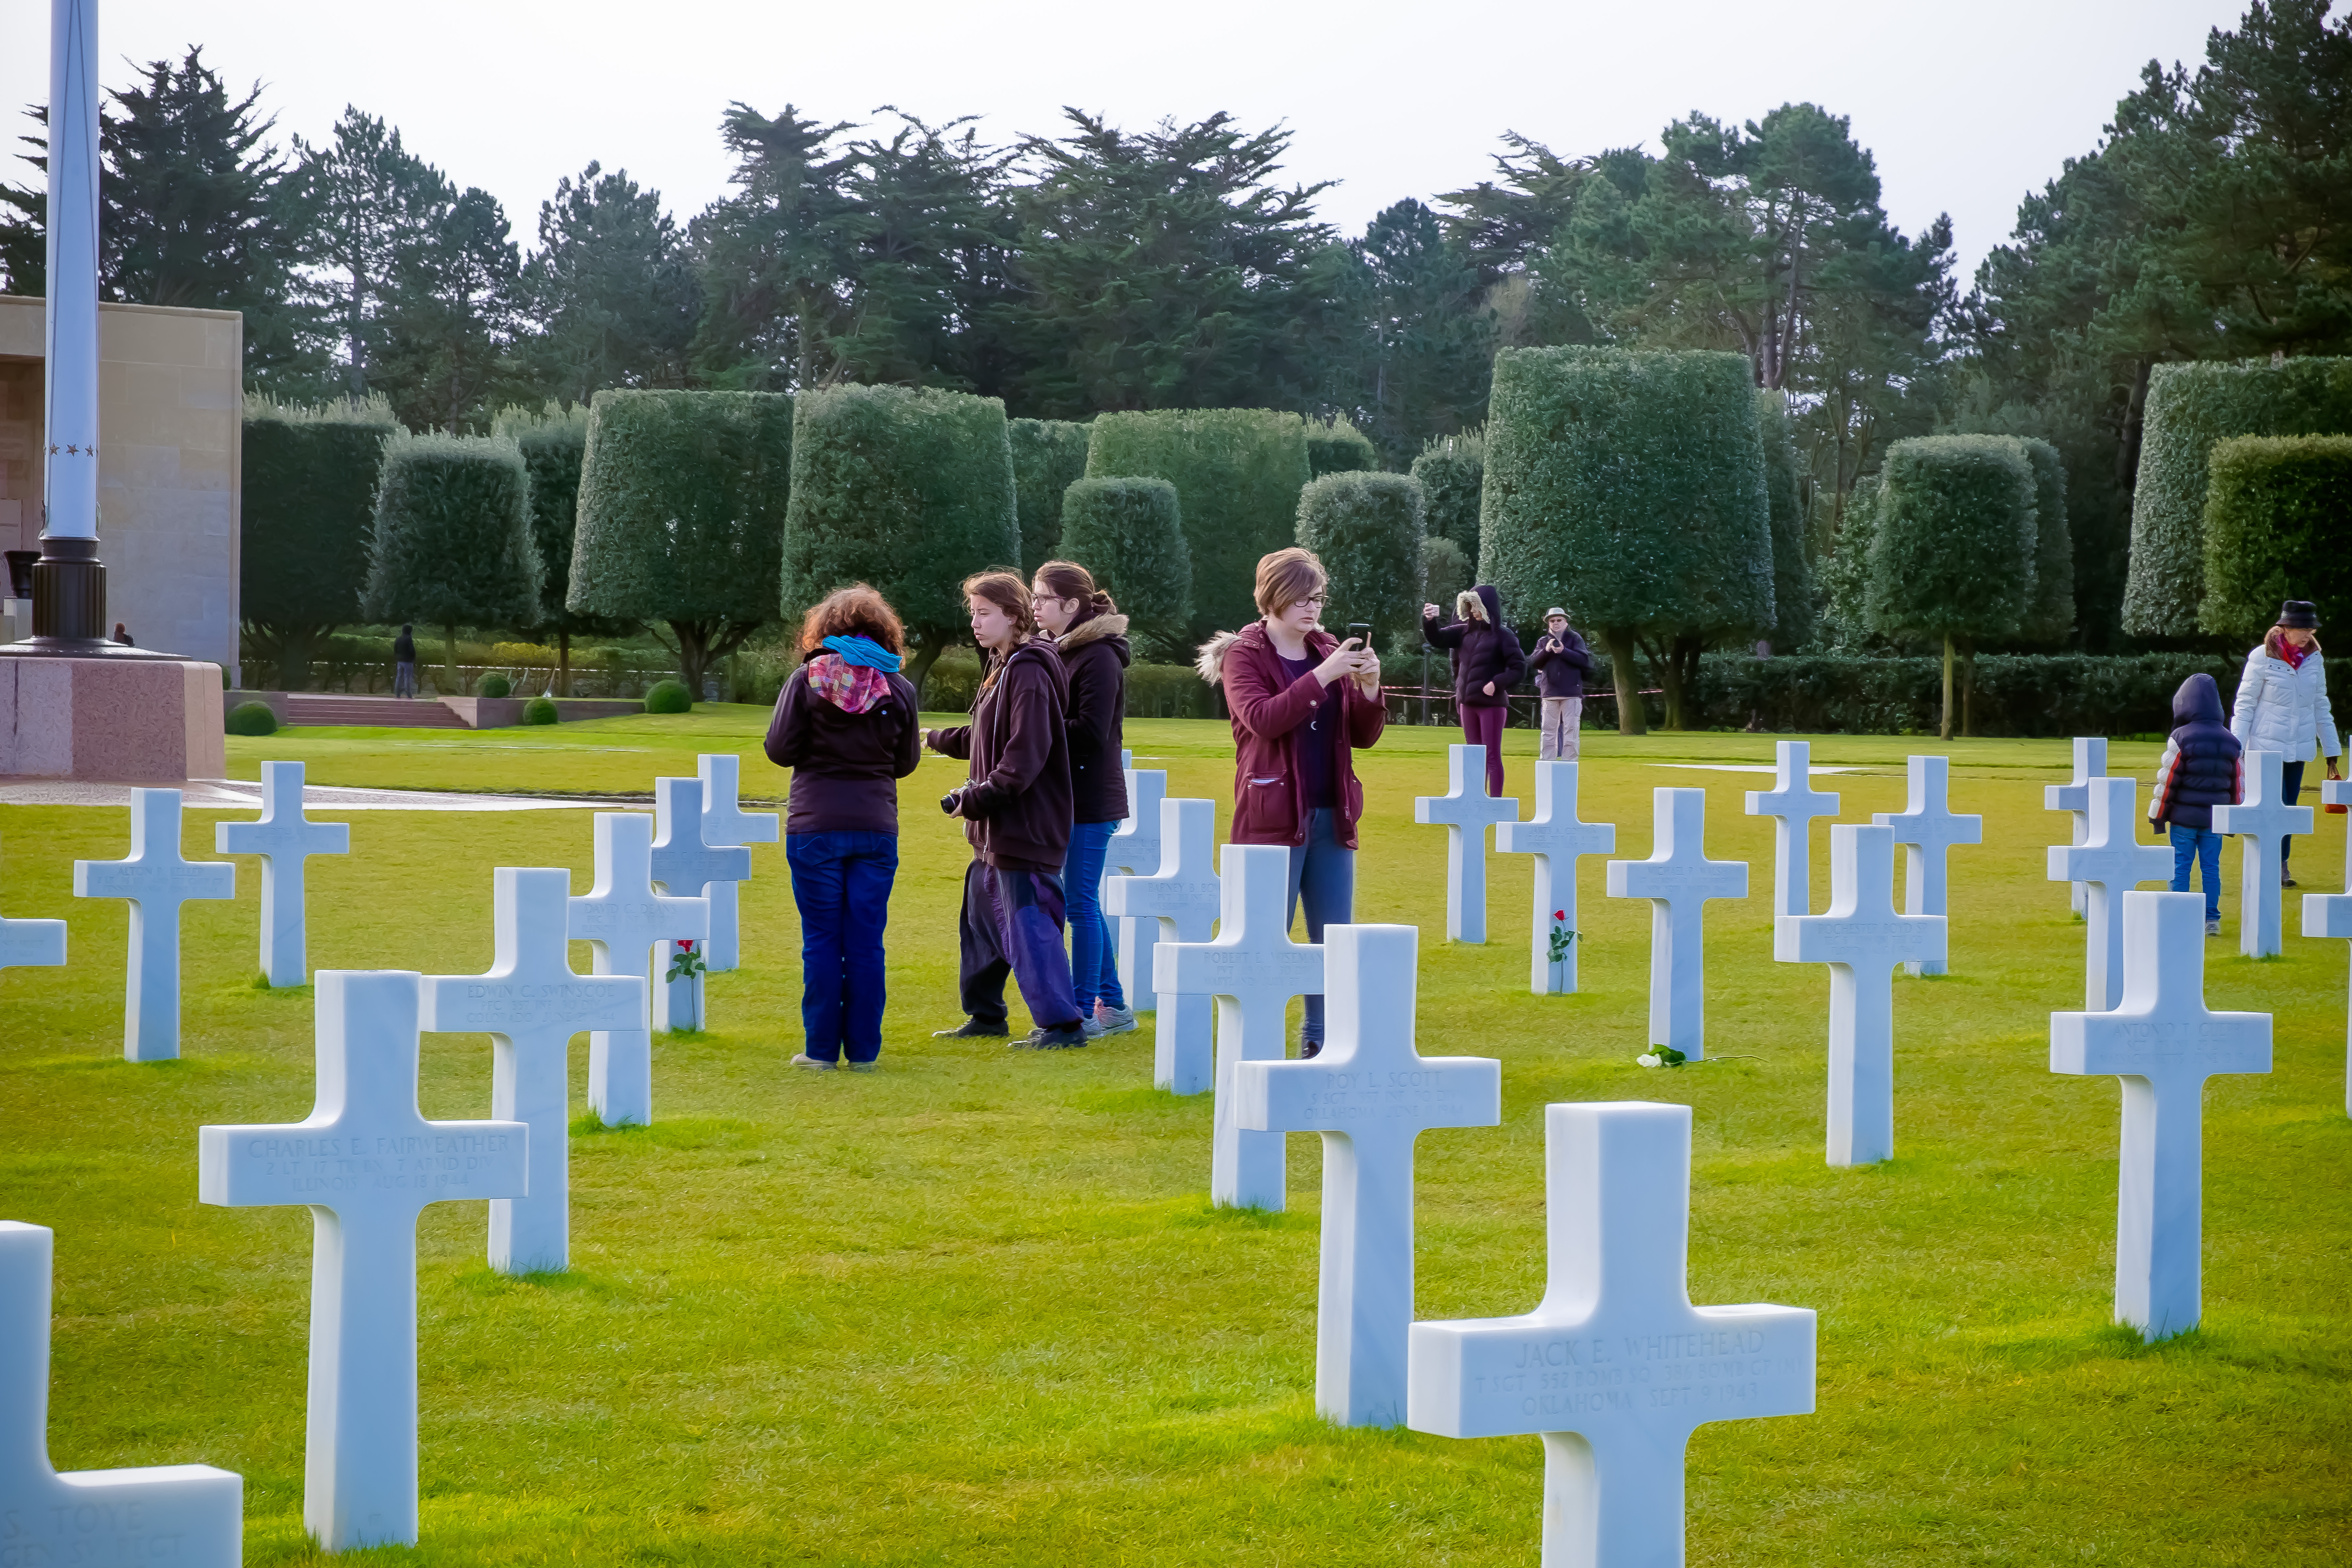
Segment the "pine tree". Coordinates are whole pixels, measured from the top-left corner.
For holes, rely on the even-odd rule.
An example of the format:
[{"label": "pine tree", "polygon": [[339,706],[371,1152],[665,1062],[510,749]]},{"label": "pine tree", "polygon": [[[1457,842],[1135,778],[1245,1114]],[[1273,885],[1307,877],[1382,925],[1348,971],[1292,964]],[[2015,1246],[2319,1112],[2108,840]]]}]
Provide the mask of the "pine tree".
[{"label": "pine tree", "polygon": [[538,245],[523,271],[522,292],[532,326],[520,348],[537,382],[562,400],[584,405],[595,392],[608,387],[680,387],[686,384],[687,355],[701,310],[701,292],[683,236],[662,206],[658,192],[638,187],[623,170],[606,174],[592,161],[576,179],[566,175],[538,214]]}]

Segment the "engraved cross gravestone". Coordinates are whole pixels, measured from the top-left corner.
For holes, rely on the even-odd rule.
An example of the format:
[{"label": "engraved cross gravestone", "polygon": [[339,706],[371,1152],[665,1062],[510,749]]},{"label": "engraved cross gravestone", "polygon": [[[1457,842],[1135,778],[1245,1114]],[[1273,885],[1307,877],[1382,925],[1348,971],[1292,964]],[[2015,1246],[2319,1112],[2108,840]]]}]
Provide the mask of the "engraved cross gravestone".
[{"label": "engraved cross gravestone", "polygon": [[182,792],[176,789],[133,789],[131,803],[131,852],[121,861],[75,861],[73,891],[78,898],[121,898],[130,900],[124,1053],[129,1061],[174,1060],[180,1053],[181,903],[194,899],[228,900],[234,897],[236,866],[227,862],[189,862],[182,857]]},{"label": "engraved cross gravestone", "polygon": [[264,795],[262,816],[252,822],[222,822],[215,824],[215,850],[222,853],[259,855],[263,860],[258,953],[261,972],[271,987],[299,987],[307,983],[305,861],[311,855],[350,853],[350,825],[310,822],[304,814],[304,763],[272,761],[262,763]]},{"label": "engraved cross gravestone", "polygon": [[1892,1033],[1893,968],[1898,963],[1942,957],[1946,942],[1946,917],[1897,914],[1893,903],[1893,829],[1875,826],[1839,825],[1832,827],[1832,900],[1824,915],[1782,915],[1776,920],[1774,957],[1780,962],[1827,963],[1832,982],[1828,1060],[1827,1163],[1835,1167],[1886,1161],[1893,1156]]},{"label": "engraved cross gravestone", "polygon": [[[723,884],[730,888],[751,875],[749,847],[710,846],[701,837],[703,784],[699,778],[661,777],[656,779],[655,836],[650,848],[648,868],[655,888],[676,898],[705,900],[710,888]],[[700,1029],[705,1020],[703,979],[699,973],[667,979],[678,951],[675,942],[666,939],[658,943],[654,954],[653,1027],[657,1030]]]},{"label": "engraved cross gravestone", "polygon": [[1810,784],[1810,742],[1780,742],[1776,743],[1776,781],[1773,790],[1746,792],[1746,810],[1749,816],[1769,816],[1775,819],[1774,916],[1810,914],[1810,823],[1814,817],[1835,816],[1841,805],[1838,793],[1814,791]]},{"label": "engraved cross gravestone", "polygon": [[1649,899],[1653,905],[1649,1022],[1650,1042],[1681,1052],[1690,1060],[1703,1059],[1705,1040],[1703,911],[1706,900],[1746,897],[1748,869],[1745,863],[1707,859],[1704,848],[1706,791],[1694,788],[1658,788],[1654,795],[1654,851],[1646,860],[1606,862],[1607,896]]},{"label": "engraved cross gravestone", "polygon": [[1413,820],[1420,825],[1444,825],[1448,836],[1446,940],[1483,944],[1486,929],[1486,862],[1487,826],[1517,821],[1520,805],[1515,796],[1496,797],[1486,793],[1485,746],[1453,744],[1448,747],[1448,793],[1443,796],[1415,797]]},{"label": "engraved cross gravestone", "polygon": [[316,1104],[310,1116],[298,1124],[205,1126],[199,1131],[199,1200],[226,1206],[306,1205],[314,1219],[304,1523],[325,1551],[416,1542],[418,1528],[416,1221],[423,1207],[436,1202],[522,1196],[526,1183],[528,1130],[518,1121],[431,1121],[417,1110],[419,976],[414,973],[329,971],[316,975]]},{"label": "engraved cross gravestone", "polygon": [[1311,1060],[1242,1061],[1235,1066],[1236,1122],[1244,1129],[1274,1132],[1319,1131],[1324,1147],[1317,1364],[1317,1408],[1326,1419],[1343,1426],[1396,1426],[1404,1419],[1408,1334],[1413,1310],[1414,1142],[1429,1128],[1495,1126],[1500,1120],[1500,1063],[1489,1058],[1423,1058],[1414,1047],[1418,929],[1410,926],[1340,925],[1328,928],[1324,945],[1329,1030],[1322,1053]]},{"label": "engraved cross gravestone", "polygon": [[529,1127],[529,1195],[489,1202],[488,1258],[490,1268],[511,1275],[568,1268],[568,1053],[571,1038],[586,1030],[629,1030],[644,1016],[646,982],[634,976],[582,976],[571,969],[568,937],[570,872],[565,869],[499,868],[494,872],[494,956],[490,970],[480,975],[425,975],[420,982],[420,1027],[426,1032],[490,1033],[494,1045],[491,1118]]},{"label": "engraved cross gravestone", "polygon": [[[1129,766],[1124,767],[1129,815],[1115,830],[1106,850],[1105,887],[1113,875],[1151,875],[1162,863],[1161,803],[1166,799],[1167,774],[1164,770],[1137,770]],[[1120,918],[1116,937],[1115,963],[1129,1008],[1138,1014],[1154,1011],[1152,949],[1162,934],[1157,919]]]},{"label": "engraved cross gravestone", "polygon": [[1684,1561],[1685,1455],[1691,1432],[1705,1422],[1802,1414],[1814,1410],[1816,1321],[1813,1310],[1769,1304],[1694,1308],[1686,1287],[1691,1110],[1686,1106],[1626,1102],[1552,1104],[1546,1108],[1549,1284],[1540,1305],[1523,1316],[1412,1324],[1408,1426],[1454,1438],[1540,1434],[1546,1450],[1541,1553],[1544,1563],[1677,1568]]},{"label": "engraved cross gravestone", "polygon": [[[568,898],[570,940],[592,942],[593,973],[634,975],[646,982],[649,992],[656,976],[650,959],[655,946],[680,938],[700,939],[708,932],[708,905],[702,899],[666,897],[653,889],[651,879],[652,819],[640,813],[597,813],[594,817],[595,879],[590,893]],[[651,1121],[651,1001],[636,1028],[591,1031],[588,1097],[591,1107],[606,1125],[647,1124]]]},{"label": "engraved cross gravestone", "polygon": [[2097,775],[2083,785],[2087,830],[2078,833],[2075,845],[2048,847],[2048,879],[2071,882],[2079,892],[2087,889],[2084,909],[2086,920],[2085,1009],[2096,1012],[2111,1010],[2121,998],[2123,981],[2123,940],[2120,897],[2139,882],[2169,879],[2173,856],[2168,846],[2138,844],[2136,839],[2136,780]]},{"label": "engraved cross gravestone", "polygon": [[[1978,815],[1956,815],[1948,809],[1948,757],[1938,755],[1912,755],[1907,760],[1907,803],[1905,812],[1874,814],[1873,823],[1895,828],[1895,842],[1906,847],[1905,910],[1909,915],[1941,916],[1947,914],[1947,852],[1951,846],[1981,844],[1983,818]],[[1940,975],[1948,973],[1948,958],[1909,962],[1906,966],[1914,975]]]},{"label": "engraved cross gravestone", "polygon": [[[2302,934],[2307,938],[2352,938],[2352,891],[2341,894],[2308,894],[2304,896]],[[2323,805],[2352,805],[2352,780],[2326,780],[2320,784]],[[2347,1016],[2347,1112],[2352,1115],[2352,1016]],[[2352,834],[2347,834],[2346,887],[2352,890]],[[0,922],[0,942],[5,942],[5,922]]]},{"label": "engraved cross gravestone", "polygon": [[2118,1075],[2123,1082],[2115,1315],[2153,1342],[2195,1327],[2200,1315],[2202,1098],[2206,1078],[2222,1073],[2268,1073],[2272,1063],[2272,1019],[2268,1014],[2210,1012],[2202,1000],[2205,952],[2200,894],[2133,891],[2123,895],[2125,986],[2120,1005],[2110,1012],[2052,1014],[2050,1070],[2073,1075]]},{"label": "engraved cross gravestone", "polygon": [[[2106,774],[2107,742],[2105,737],[2074,737],[2073,742],[2073,775],[2068,784],[2044,786],[2045,806],[2048,810],[2068,812],[2072,822],[2071,845],[2084,845],[2089,829],[2089,783]],[[2074,912],[2080,917],[2087,912],[2087,890],[2084,882],[2075,881],[2071,886],[2071,902]]]},{"label": "engraved cross gravestone", "polygon": [[242,1478],[201,1463],[58,1473],[49,1459],[47,1432],[54,1234],[45,1226],[0,1220],[0,1563],[21,1567],[165,1563],[176,1568],[236,1568],[242,1560]]},{"label": "engraved cross gravestone", "polygon": [[[739,805],[740,757],[734,752],[699,754],[697,772],[702,786],[701,837],[704,844],[724,848],[780,841],[780,815],[771,812],[745,813]],[[703,891],[710,905],[709,932],[702,950],[706,968],[713,973],[732,971],[740,966],[739,884],[730,879],[708,883]]]},{"label": "engraved cross gravestone", "polygon": [[1613,824],[1582,822],[1579,816],[1579,763],[1548,759],[1536,763],[1536,811],[1531,820],[1500,822],[1496,831],[1497,853],[1527,853],[1534,857],[1530,982],[1533,994],[1572,994],[1578,989],[1576,949],[1579,919],[1575,864],[1581,856],[1613,852],[1616,830]]},{"label": "engraved cross gravestone", "polygon": [[0,970],[19,966],[61,966],[67,963],[67,921],[52,919],[9,919],[0,916]]},{"label": "engraved cross gravestone", "polygon": [[[1160,861],[1154,873],[1106,877],[1104,910],[1134,924],[1151,923],[1153,942],[1205,943],[1211,940],[1220,904],[1220,882],[1213,869],[1214,802],[1180,798],[1160,802]],[[1195,1095],[1213,1087],[1214,1001],[1203,993],[1160,992],[1154,1034],[1154,1086],[1180,1095]],[[1129,1006],[1138,1005],[1136,994],[1129,992]]]},{"label": "engraved cross gravestone", "polygon": [[2284,804],[2283,755],[2273,752],[2252,751],[2243,755],[2244,803],[2212,807],[2214,831],[2241,837],[2241,952],[2250,957],[2273,956],[2283,952],[2282,864],[2286,837],[2315,832],[2315,812],[2310,806],[2288,806]]},{"label": "engraved cross gravestone", "polygon": [[1324,951],[1319,945],[1293,943],[1288,935],[1288,850],[1281,847],[1227,845],[1222,852],[1220,926],[1213,942],[1160,943],[1155,952],[1157,989],[1214,996],[1217,1019],[1211,1195],[1214,1205],[1280,1211],[1286,1202],[1283,1134],[1244,1130],[1236,1120],[1235,1067],[1244,1059],[1276,1060],[1286,1057],[1286,1011],[1289,998],[1324,991]]}]

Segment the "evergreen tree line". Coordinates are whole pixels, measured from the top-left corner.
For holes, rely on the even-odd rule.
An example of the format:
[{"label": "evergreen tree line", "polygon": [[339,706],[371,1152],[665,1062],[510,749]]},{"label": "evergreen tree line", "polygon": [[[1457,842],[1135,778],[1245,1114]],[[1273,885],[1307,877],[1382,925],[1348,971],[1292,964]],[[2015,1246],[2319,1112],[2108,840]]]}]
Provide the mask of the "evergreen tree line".
[{"label": "evergreen tree line", "polygon": [[[2063,461],[2081,644],[2119,645],[2133,489],[2151,373],[2168,362],[2344,353],[2352,344],[2343,206],[2352,99],[2352,20],[2328,21],[2326,0],[2274,0],[2212,36],[2198,68],[2148,66],[2098,142],[2021,203],[2016,230],[1961,290],[1946,219],[1906,237],[1885,215],[1874,162],[1842,116],[1800,102],[1739,125],[1693,113],[1662,129],[1656,145],[1570,155],[1510,133],[1486,180],[1389,206],[1351,239],[1316,216],[1324,185],[1284,181],[1287,130],[1244,128],[1224,114],[1131,132],[1074,109],[1060,134],[990,146],[967,119],[934,123],[887,108],[869,124],[829,124],[734,104],[719,125],[732,191],[682,224],[625,174],[590,163],[541,205],[528,256],[497,201],[415,157],[384,121],[351,108],[321,143],[275,140],[259,86],[239,94],[193,48],[112,96],[102,127],[105,287],[110,299],[244,310],[249,388],[284,399],[381,395],[410,428],[484,431],[498,407],[627,387],[802,392],[861,382],[997,396],[1014,417],[1077,421],[1112,411],[1259,406],[1353,420],[1389,468],[1485,421],[1496,350],[1588,344],[1738,352],[1794,420],[1803,521],[1816,556],[1838,550],[1853,489],[1906,437],[1990,433],[2046,439]],[[0,268],[12,292],[43,291],[38,181],[0,192]]]}]

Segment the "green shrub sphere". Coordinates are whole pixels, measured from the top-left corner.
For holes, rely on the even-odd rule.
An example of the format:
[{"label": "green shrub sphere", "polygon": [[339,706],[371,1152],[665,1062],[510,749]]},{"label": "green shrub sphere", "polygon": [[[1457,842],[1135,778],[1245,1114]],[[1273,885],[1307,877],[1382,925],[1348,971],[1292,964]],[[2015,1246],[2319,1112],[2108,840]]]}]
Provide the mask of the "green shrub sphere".
[{"label": "green shrub sphere", "polygon": [[493,673],[483,676],[478,683],[477,696],[486,699],[499,699],[509,697],[512,690],[511,683],[504,675]]},{"label": "green shrub sphere", "polygon": [[645,699],[645,710],[649,713],[683,713],[691,710],[692,695],[682,682],[671,678],[656,683],[648,691]]},{"label": "green shrub sphere", "polygon": [[522,722],[528,725],[552,724],[559,721],[560,715],[555,702],[544,694],[533,698],[527,703],[522,715]]},{"label": "green shrub sphere", "polygon": [[265,736],[274,733],[278,725],[275,712],[268,704],[258,701],[247,701],[238,705],[226,715],[225,726],[226,733],[246,736]]}]

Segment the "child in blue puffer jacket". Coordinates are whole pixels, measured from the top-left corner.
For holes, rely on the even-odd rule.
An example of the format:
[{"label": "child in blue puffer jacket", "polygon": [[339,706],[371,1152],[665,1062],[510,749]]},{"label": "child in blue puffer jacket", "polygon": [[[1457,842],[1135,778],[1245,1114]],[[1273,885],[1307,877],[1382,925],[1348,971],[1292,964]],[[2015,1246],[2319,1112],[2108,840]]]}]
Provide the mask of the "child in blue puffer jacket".
[{"label": "child in blue puffer jacket", "polygon": [[2217,805],[2238,805],[2243,801],[2242,747],[2226,722],[2217,684],[2210,675],[2200,673],[2185,679],[2173,699],[2174,728],[2159,764],[2148,814],[2151,824],[2168,826],[2175,855],[2172,891],[2189,891],[2191,861],[2201,867],[2208,937],[2220,935],[2220,857],[2221,836],[2213,829],[2211,808]]}]

